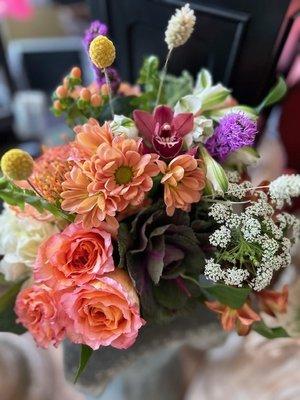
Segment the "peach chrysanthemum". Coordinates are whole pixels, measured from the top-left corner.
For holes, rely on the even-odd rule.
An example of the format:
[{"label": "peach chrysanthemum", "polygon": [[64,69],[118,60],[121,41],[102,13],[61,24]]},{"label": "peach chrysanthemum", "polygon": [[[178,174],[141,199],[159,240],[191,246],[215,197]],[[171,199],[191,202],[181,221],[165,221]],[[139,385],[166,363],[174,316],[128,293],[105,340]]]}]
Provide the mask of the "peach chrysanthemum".
[{"label": "peach chrysanthemum", "polygon": [[63,200],[61,205],[62,209],[77,214],[75,222],[82,222],[84,227],[86,228],[99,227],[103,221],[109,222],[112,226],[116,226],[117,222],[114,217],[117,210],[117,205],[116,198],[109,196],[102,190],[95,191],[91,190],[92,182],[86,174],[82,170],[80,166],[74,166],[70,172],[66,174],[66,179],[62,186],[64,191],[60,194]]},{"label": "peach chrysanthemum", "polygon": [[137,206],[143,202],[145,197],[145,193],[150,191],[153,185],[152,177],[157,175],[160,172],[157,164],[158,159],[158,155],[154,154],[141,154],[141,140],[130,139],[123,136],[117,136],[112,140],[111,145],[105,142],[99,146],[95,155],[89,160],[84,163],[83,168],[85,172],[93,182],[89,187],[89,191],[96,193],[97,191],[102,190],[106,192],[108,197],[115,196],[118,198],[118,211],[123,211],[128,205]]},{"label": "peach chrysanthemum", "polygon": [[74,128],[76,135],[75,141],[83,154],[88,158],[94,154],[100,144],[105,143],[111,144],[113,137],[109,123],[104,123],[101,127],[97,120],[90,118],[86,124],[79,125]]},{"label": "peach chrysanthemum", "polygon": [[205,172],[201,160],[197,159],[190,155],[186,154],[184,155],[180,155],[175,158],[167,165],[163,162],[159,163],[161,171],[164,175],[161,181],[164,185],[164,199],[166,206],[167,215],[172,216],[176,208],[188,211],[192,203],[200,202],[202,192],[205,186]]}]

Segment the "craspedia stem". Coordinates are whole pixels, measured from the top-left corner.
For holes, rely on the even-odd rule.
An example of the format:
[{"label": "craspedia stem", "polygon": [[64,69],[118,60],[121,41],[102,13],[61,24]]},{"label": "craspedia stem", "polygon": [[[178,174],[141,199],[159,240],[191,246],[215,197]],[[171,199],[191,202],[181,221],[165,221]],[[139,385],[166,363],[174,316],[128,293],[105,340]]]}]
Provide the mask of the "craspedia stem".
[{"label": "craspedia stem", "polygon": [[38,194],[39,197],[44,198],[37,188],[35,187],[29,178],[28,177],[27,182],[36,194]]},{"label": "craspedia stem", "polygon": [[158,90],[156,102],[156,105],[157,107],[160,101],[161,94],[164,82],[166,76],[168,63],[173,49],[172,47],[171,49],[169,49],[165,62],[163,67],[160,79],[159,87]]},{"label": "craspedia stem", "polygon": [[114,110],[112,100],[112,90],[110,81],[106,68],[103,68],[103,70],[107,87],[108,87],[109,104],[112,117],[113,120],[114,118]]}]

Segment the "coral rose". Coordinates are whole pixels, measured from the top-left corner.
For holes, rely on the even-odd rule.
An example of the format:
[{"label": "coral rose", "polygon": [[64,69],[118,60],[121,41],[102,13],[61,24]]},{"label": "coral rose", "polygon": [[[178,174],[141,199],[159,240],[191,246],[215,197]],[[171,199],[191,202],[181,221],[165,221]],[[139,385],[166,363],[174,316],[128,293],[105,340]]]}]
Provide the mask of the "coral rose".
[{"label": "coral rose", "polygon": [[21,291],[18,295],[15,306],[15,311],[18,317],[17,322],[21,323],[32,335],[39,346],[46,348],[51,344],[57,346],[64,337],[65,335],[65,329],[60,325],[64,318],[63,310],[60,308],[57,293],[50,288],[44,285],[35,285]]},{"label": "coral rose", "polygon": [[138,330],[144,325],[145,321],[140,317],[139,302],[137,295],[127,273],[119,269],[106,275],[91,283],[78,288],[71,292],[63,294],[61,300],[69,320],[67,328],[67,334],[73,342],[85,344],[96,350],[101,346],[110,346],[120,349],[125,349],[131,346],[135,341],[138,334]]},{"label": "coral rose", "polygon": [[165,200],[167,214],[171,217],[174,213],[175,209],[181,209],[184,211],[189,211],[190,205],[193,203],[199,202],[201,198],[202,192],[205,186],[205,172],[201,160],[197,159],[190,155],[186,154],[178,156],[171,161],[169,165],[167,165],[162,161],[159,163],[161,171],[164,175],[161,181],[164,185],[164,202]]},{"label": "coral rose", "polygon": [[87,230],[80,224],[71,224],[62,232],[52,236],[40,246],[35,266],[35,280],[46,284],[54,288],[60,289],[75,285],[81,285],[91,281],[106,273],[114,270],[114,264],[112,256],[113,251],[113,247],[111,239],[111,234],[98,228]]}]

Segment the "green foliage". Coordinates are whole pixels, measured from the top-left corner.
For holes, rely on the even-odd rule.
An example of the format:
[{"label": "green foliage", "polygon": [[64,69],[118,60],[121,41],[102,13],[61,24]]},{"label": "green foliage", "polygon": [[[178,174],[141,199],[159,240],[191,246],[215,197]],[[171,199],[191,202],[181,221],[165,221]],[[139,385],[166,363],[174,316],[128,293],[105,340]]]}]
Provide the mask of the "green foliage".
[{"label": "green foliage", "polygon": [[93,349],[86,345],[81,345],[81,351],[79,363],[77,371],[75,376],[74,383],[76,383],[78,379],[85,369],[89,360],[93,353]]},{"label": "green foliage", "polygon": [[[131,117],[132,111],[135,109],[134,104],[137,98],[134,96],[117,96],[112,99],[112,103],[114,111],[115,114],[119,115],[123,115],[127,117]],[[112,119],[110,107],[109,103],[106,103],[99,114],[98,118],[102,124],[103,123],[108,120]]]},{"label": "green foliage", "polygon": [[[135,98],[132,103],[135,108],[144,110],[145,111],[152,111],[156,104],[157,95],[160,81],[161,73],[159,69],[159,60],[157,56],[151,55],[145,59],[140,71],[137,83],[142,86],[142,92],[141,96]],[[189,72],[183,71],[179,77],[167,74],[165,77],[161,95],[160,98],[160,103],[174,106],[180,98],[192,92],[193,88],[193,79]]]},{"label": "green foliage", "polygon": [[[159,60],[157,56],[150,55],[152,56],[145,58],[139,73],[139,77],[137,83],[141,85],[143,90],[141,96],[140,96],[133,100],[132,104],[133,104],[135,108],[144,110],[145,111],[152,111],[155,106],[156,99],[158,91],[160,79],[159,68]],[[162,92],[161,99],[164,99],[164,92]]]},{"label": "green foliage", "polygon": [[16,316],[14,310],[15,301],[24,281],[24,280],[17,282],[9,285],[8,289],[4,293],[0,298],[0,332],[10,332],[18,334],[23,334],[26,330],[22,326],[16,323]]},{"label": "green foliage", "polygon": [[222,284],[215,284],[211,285],[205,284],[201,284],[202,289],[204,293],[207,297],[209,299],[212,297],[220,302],[220,303],[225,304],[232,308],[237,309],[243,306],[247,299],[251,291],[250,287],[240,288],[232,287]]},{"label": "green foliage", "polygon": [[173,106],[183,97],[191,93],[193,89],[193,78],[188,71],[183,71],[181,75],[177,77],[172,75],[167,74],[165,77],[164,82],[165,100],[168,105]]},{"label": "green foliage", "polygon": [[281,327],[269,328],[263,321],[259,321],[254,323],[252,329],[261,335],[269,339],[285,338],[289,336],[285,330]]},{"label": "green foliage", "polygon": [[272,87],[270,91],[260,104],[255,109],[257,113],[259,113],[265,108],[270,106],[279,101],[283,98],[287,91],[287,86],[283,78],[281,77],[280,76],[276,84]]},{"label": "green foliage", "polygon": [[8,204],[13,206],[17,206],[21,209],[24,209],[25,203],[26,203],[32,206],[41,213],[47,211],[54,215],[56,218],[68,220],[66,221],[70,222],[74,222],[74,216],[63,211],[61,209],[58,205],[55,205],[38,196],[31,190],[24,189],[20,188],[10,181],[3,177],[0,177],[0,199],[1,199]]},{"label": "green foliage", "polygon": [[217,122],[219,122],[221,118],[230,113],[242,112],[252,119],[257,121],[259,114],[254,108],[248,106],[242,105],[237,105],[232,107],[227,107],[219,109],[207,111],[203,114],[208,118],[210,118]]},{"label": "green foliage", "polygon": [[123,267],[125,263],[125,261],[126,253],[129,247],[131,242],[131,238],[129,232],[128,226],[124,223],[121,223],[119,227],[117,241],[119,257],[119,267]]}]

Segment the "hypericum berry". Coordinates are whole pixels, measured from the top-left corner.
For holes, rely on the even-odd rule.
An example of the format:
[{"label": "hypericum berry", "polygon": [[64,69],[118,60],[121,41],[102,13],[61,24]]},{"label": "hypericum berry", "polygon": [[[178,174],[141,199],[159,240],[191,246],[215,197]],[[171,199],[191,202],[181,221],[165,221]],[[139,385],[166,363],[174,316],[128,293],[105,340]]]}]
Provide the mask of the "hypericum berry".
[{"label": "hypericum berry", "polygon": [[55,92],[57,96],[59,99],[63,99],[63,98],[67,97],[68,91],[68,90],[65,86],[61,85],[59,86],[58,86]]},{"label": "hypericum berry", "polygon": [[1,162],[1,167],[3,174],[7,177],[12,180],[25,180],[29,178],[33,171],[34,162],[30,154],[20,149],[11,149],[5,153],[2,157]]},{"label": "hypericum berry", "polygon": [[91,97],[91,104],[93,107],[97,107],[101,106],[102,102],[102,100],[101,96],[97,94],[93,94]]},{"label": "hypericum berry", "polygon": [[70,76],[75,79],[80,79],[82,74],[81,69],[78,67],[73,67],[70,73]]},{"label": "hypericum berry", "polygon": [[107,84],[103,84],[101,87],[101,94],[105,96],[109,94],[110,90],[109,86]]},{"label": "hypericum berry", "polygon": [[83,88],[80,92],[80,98],[83,100],[87,102],[89,102],[91,98],[91,93],[89,89],[85,88]]},{"label": "hypericum berry", "polygon": [[53,108],[58,111],[62,111],[63,109],[61,102],[59,100],[55,100],[53,104]]}]

